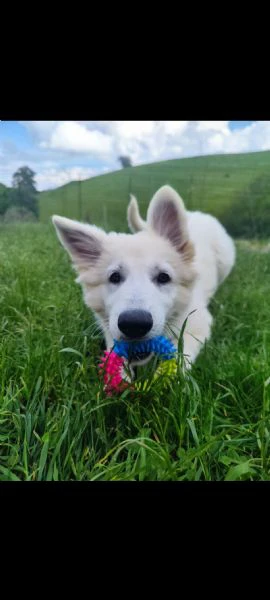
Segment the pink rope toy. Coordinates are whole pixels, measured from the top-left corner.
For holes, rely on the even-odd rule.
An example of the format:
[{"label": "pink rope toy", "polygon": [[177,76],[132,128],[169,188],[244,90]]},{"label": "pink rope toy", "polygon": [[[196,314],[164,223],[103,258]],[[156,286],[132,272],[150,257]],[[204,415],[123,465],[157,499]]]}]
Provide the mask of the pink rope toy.
[{"label": "pink rope toy", "polygon": [[123,380],[124,363],[125,364],[124,358],[120,356],[113,351],[106,351],[101,359],[101,363],[99,365],[100,370],[104,377],[105,390],[109,396],[113,392],[119,392],[124,390],[129,384]]}]

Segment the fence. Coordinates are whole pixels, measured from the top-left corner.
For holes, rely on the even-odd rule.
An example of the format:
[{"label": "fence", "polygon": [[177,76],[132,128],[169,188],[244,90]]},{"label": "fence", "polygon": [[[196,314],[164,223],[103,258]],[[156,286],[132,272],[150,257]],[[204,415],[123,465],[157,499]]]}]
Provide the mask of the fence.
[{"label": "fence", "polygon": [[268,237],[270,233],[270,174],[265,171],[260,173],[256,167],[247,169],[244,165],[239,167],[232,165],[213,169],[212,161],[204,161],[203,165],[183,170],[169,169],[167,165],[158,169],[144,166],[144,171],[138,172],[139,168],[127,169],[85,181],[74,182],[46,194],[41,201],[41,220],[46,222],[53,213],[101,225],[105,230],[126,228],[125,216],[130,194],[134,194],[138,199],[142,216],[145,216],[148,203],[152,196],[159,187],[167,183],[173,186],[180,193],[188,210],[199,210],[210,213],[218,218],[234,237]]}]

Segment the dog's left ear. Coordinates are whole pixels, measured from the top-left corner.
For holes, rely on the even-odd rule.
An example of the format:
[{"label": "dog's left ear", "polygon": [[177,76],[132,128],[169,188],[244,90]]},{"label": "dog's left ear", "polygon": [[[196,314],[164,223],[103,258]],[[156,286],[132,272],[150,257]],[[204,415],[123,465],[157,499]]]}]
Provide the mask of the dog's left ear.
[{"label": "dog's left ear", "polygon": [[80,271],[82,269],[93,266],[99,259],[102,253],[106,238],[106,233],[97,227],[72,220],[67,218],[54,215],[52,219],[58,237],[60,241],[69,254],[75,267]]},{"label": "dog's left ear", "polygon": [[148,208],[147,217],[147,224],[157,233],[163,237],[167,238],[178,252],[181,253],[186,260],[192,260],[194,253],[193,245],[189,238],[186,212],[184,204],[181,198],[174,189],[167,185],[160,188],[153,197]]}]

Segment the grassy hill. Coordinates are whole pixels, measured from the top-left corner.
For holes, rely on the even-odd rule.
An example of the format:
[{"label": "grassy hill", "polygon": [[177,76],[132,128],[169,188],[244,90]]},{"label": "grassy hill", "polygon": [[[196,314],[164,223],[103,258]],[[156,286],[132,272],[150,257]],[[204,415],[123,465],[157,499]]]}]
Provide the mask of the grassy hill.
[{"label": "grassy hill", "polygon": [[210,212],[218,217],[234,235],[270,235],[270,151],[246,154],[216,155],[165,161],[157,163],[124,169],[79,182],[72,182],[64,186],[40,193],[40,217],[42,222],[48,222],[52,214],[56,213],[72,218],[84,219],[109,229],[118,228],[122,223],[122,229],[126,230],[125,215],[130,191],[136,195],[144,215],[151,195],[162,185],[168,183],[177,189],[189,209]]}]

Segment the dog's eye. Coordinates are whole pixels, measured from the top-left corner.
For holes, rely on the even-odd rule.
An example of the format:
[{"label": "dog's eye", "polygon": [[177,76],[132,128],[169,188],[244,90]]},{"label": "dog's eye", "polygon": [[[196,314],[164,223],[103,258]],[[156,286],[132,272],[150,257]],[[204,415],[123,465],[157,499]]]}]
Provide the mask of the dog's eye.
[{"label": "dog's eye", "polygon": [[166,284],[170,282],[171,280],[170,276],[166,273],[164,272],[160,272],[156,278],[157,283],[160,284]]},{"label": "dog's eye", "polygon": [[116,271],[112,273],[109,278],[109,281],[114,284],[118,284],[120,283],[122,279],[120,273],[117,271]]}]

